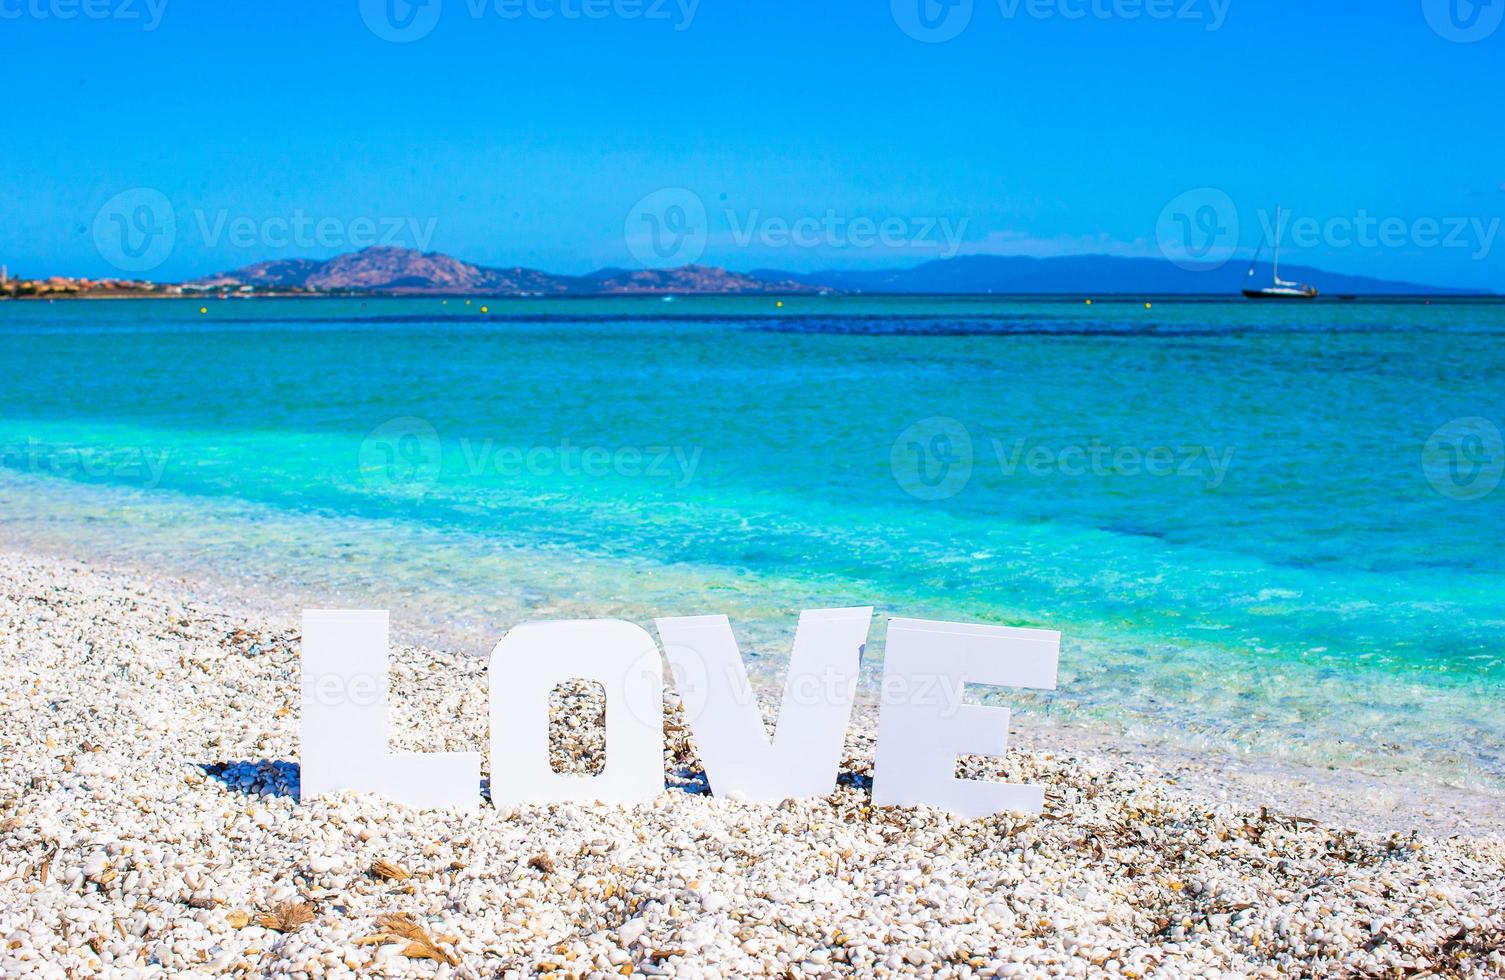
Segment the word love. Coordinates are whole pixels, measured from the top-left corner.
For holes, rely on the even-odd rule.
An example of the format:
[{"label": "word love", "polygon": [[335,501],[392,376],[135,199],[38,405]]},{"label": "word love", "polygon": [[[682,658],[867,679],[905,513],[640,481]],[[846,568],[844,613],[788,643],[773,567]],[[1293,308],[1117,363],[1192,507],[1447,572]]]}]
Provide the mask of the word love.
[{"label": "word love", "polygon": [[[628,804],[649,800],[663,790],[663,669],[659,647],[644,629],[620,620],[529,622],[512,629],[494,648],[489,664],[491,796],[496,805],[589,801]],[[727,616],[657,618],[656,626],[713,792],[764,801],[825,795],[834,787],[873,611],[866,607],[805,611],[800,615],[774,735],[768,736]],[[1054,690],[1061,634],[1051,631],[892,618],[887,637],[873,784],[875,805],[934,805],[973,818],[1005,810],[1038,812],[1044,803],[1042,787],[960,779],[954,774],[959,755],[1005,753],[1010,716],[1007,708],[962,702],[967,684]],[[384,611],[309,611],[303,618],[301,785],[304,799],[339,791],[377,793],[414,806],[474,810],[480,806],[480,753],[394,753],[388,747],[388,614]],[[550,764],[548,699],[557,685],[580,680],[597,683],[605,692],[606,762],[596,775],[559,774]]]}]

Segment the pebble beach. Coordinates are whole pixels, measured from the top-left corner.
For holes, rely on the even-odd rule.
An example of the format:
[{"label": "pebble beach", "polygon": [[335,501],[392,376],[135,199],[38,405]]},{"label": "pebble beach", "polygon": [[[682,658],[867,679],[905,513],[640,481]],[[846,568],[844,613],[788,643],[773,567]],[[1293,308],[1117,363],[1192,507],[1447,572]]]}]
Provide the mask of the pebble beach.
[{"label": "pebble beach", "polygon": [[[483,806],[475,816],[412,810],[371,797],[298,800],[298,609],[237,609],[186,581],[160,582],[132,571],[43,554],[0,555],[0,976],[841,976],[1505,976],[1505,821],[1494,797],[1465,793],[1433,810],[1413,797],[1380,814],[1343,786],[1349,802],[1289,792],[1263,800],[1252,776],[1220,778],[1215,759],[1173,777],[1167,765],[1048,733],[1022,734],[1007,758],[962,760],[964,775],[1044,784],[1046,812],[965,821],[929,808],[873,808],[870,794],[873,718],[858,712],[836,788],[827,797],[766,805],[709,796],[691,735],[669,707],[665,791],[650,806]],[[421,751],[486,750],[485,660],[431,647],[398,646],[392,652],[394,748]],[[583,692],[567,699],[556,762],[586,768],[599,749],[586,722],[598,708]]]}]

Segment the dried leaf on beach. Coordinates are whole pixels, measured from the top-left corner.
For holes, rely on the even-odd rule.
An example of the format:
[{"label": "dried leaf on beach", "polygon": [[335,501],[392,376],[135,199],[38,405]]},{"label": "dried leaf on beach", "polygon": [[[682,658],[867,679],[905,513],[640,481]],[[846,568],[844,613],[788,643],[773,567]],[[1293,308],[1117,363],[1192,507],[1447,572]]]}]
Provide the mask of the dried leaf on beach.
[{"label": "dried leaf on beach", "polygon": [[57,842],[49,840],[49,848],[42,860],[39,869],[39,878],[40,882],[43,886],[47,885],[50,873],[51,865],[58,851],[58,846]]},{"label": "dried leaf on beach", "polygon": [[304,925],[313,921],[315,917],[313,906],[309,903],[288,900],[277,904],[271,912],[258,915],[256,919],[257,924],[270,930],[286,933],[292,932]]},{"label": "dried leaf on beach", "polygon": [[372,864],[369,870],[372,875],[380,879],[399,882],[404,881],[411,877],[411,873],[398,864],[382,859],[377,859]]},{"label": "dried leaf on beach", "polygon": [[[396,913],[377,916],[376,923],[379,933],[361,940],[360,944],[407,942],[402,952],[407,958],[435,960],[454,966],[459,965],[460,959],[438,945],[441,941],[433,937],[406,913]],[[459,937],[445,936],[442,941],[455,942]]]}]

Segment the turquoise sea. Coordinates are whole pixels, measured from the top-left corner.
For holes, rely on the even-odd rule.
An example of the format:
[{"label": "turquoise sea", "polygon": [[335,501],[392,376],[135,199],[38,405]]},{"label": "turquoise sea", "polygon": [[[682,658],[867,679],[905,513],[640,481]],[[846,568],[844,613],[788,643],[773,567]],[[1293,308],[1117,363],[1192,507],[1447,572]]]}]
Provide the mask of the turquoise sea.
[{"label": "turquoise sea", "polygon": [[[775,672],[801,607],[874,603],[881,612],[1062,629],[1061,689],[1051,696],[1000,695],[1034,713],[1310,762],[1421,772],[1465,783],[1505,787],[1505,486],[1497,489],[1505,459],[1505,305],[1487,302],[1262,304],[1161,299],[1154,302],[801,297],[663,300],[259,299],[193,301],[0,303],[0,536],[278,590],[291,606],[343,601],[391,607],[395,620],[492,640],[521,617],[729,613],[764,671]],[[869,650],[881,656],[881,622]]]}]

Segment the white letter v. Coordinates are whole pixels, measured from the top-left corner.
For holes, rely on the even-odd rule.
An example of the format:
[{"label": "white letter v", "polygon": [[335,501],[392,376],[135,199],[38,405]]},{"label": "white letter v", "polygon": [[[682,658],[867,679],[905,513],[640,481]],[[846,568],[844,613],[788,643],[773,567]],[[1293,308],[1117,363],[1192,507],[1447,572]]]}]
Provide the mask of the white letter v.
[{"label": "white letter v", "polygon": [[805,611],[800,615],[774,738],[770,742],[727,616],[721,615],[656,619],[656,625],[712,788],[718,796],[739,793],[758,802],[825,795],[833,790],[873,607]]}]

